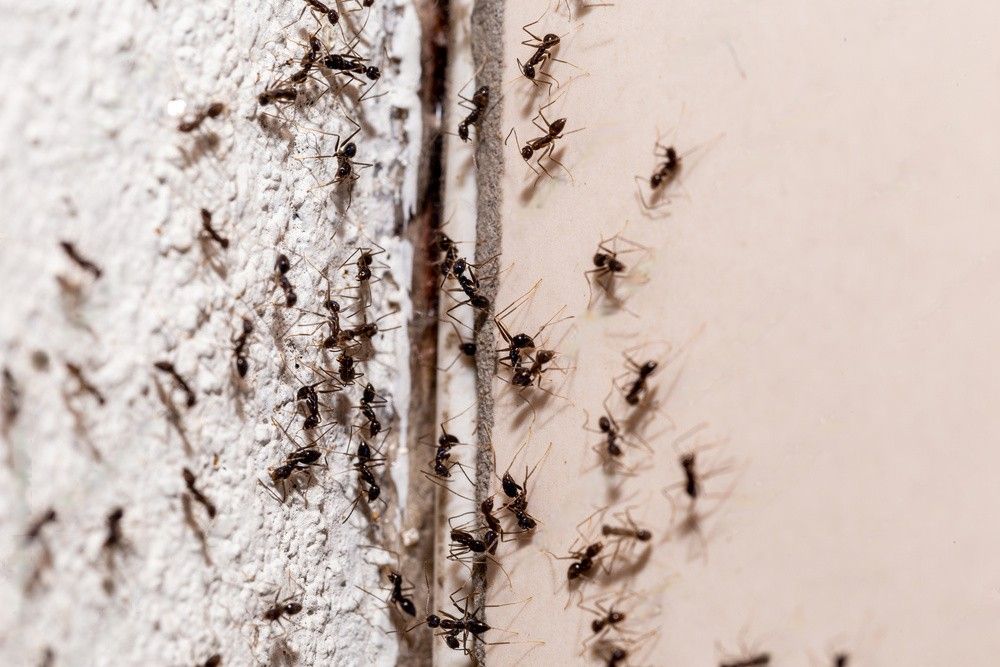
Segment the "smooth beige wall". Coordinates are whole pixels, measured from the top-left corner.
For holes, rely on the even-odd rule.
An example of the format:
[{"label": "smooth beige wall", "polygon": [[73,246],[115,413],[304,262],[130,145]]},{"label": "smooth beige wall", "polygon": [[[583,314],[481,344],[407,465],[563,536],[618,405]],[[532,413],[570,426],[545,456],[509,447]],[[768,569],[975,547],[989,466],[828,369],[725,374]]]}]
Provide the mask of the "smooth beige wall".
[{"label": "smooth beige wall", "polygon": [[[712,665],[743,650],[770,651],[777,665],[830,664],[834,650],[849,651],[860,665],[975,665],[997,661],[1000,576],[996,555],[998,365],[995,349],[1000,271],[996,223],[1000,53],[994,44],[1000,9],[992,3],[843,2],[623,2],[582,11],[573,0],[573,21],[552,10],[533,31],[565,33],[558,57],[547,69],[562,83],[546,116],[568,118],[560,156],[573,178],[549,164],[557,179],[535,179],[509,141],[504,206],[505,214],[501,308],[542,280],[533,298],[509,322],[529,333],[561,308],[576,317],[545,332],[572,371],[545,375],[551,396],[531,413],[505,383],[495,383],[499,404],[494,436],[500,473],[526,441],[513,470],[520,475],[553,446],[532,480],[530,506],[543,524],[529,543],[500,547],[513,590],[500,574],[492,585],[492,602],[529,601],[489,611],[493,626],[509,626],[518,635],[492,635],[491,664],[576,664],[591,617],[568,600],[564,562],[545,554],[565,555],[576,536],[575,524],[609,501],[609,483],[589,448],[601,438],[582,427],[595,424],[625,349],[641,344],[665,361],[665,340],[686,350],[654,377],[656,409],[643,432],[656,454],[629,451],[641,468],[622,484],[620,497],[655,534],[650,559],[627,583],[644,596],[635,631],[656,630],[639,664]],[[588,311],[587,268],[598,241],[618,233],[650,249],[640,268],[649,281],[628,284],[627,312]],[[704,542],[680,532],[681,494],[674,518],[661,489],[682,479],[673,439],[701,422],[709,424],[693,442],[720,441],[698,459],[705,468],[727,468],[706,482],[706,491],[728,497],[702,502]],[[542,13],[535,0],[508,1],[504,130],[516,126],[520,140],[539,135],[528,119],[547,98],[518,75],[514,58],[529,55],[521,28]],[[634,175],[650,176],[657,130],[686,157],[664,218],[645,215],[637,197]],[[585,586],[585,597],[620,587]]]}]

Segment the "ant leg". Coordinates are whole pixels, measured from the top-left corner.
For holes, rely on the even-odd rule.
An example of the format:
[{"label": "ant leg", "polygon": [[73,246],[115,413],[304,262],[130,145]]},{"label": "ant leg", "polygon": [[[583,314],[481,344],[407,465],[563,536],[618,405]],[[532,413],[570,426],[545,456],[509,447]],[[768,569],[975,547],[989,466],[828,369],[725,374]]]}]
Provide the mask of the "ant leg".
[{"label": "ant leg", "polygon": [[509,138],[512,134],[515,136],[515,142],[516,144],[520,144],[519,140],[516,133],[516,128],[512,127],[506,138],[505,137],[504,145],[507,145]]},{"label": "ant leg", "polygon": [[542,20],[547,12],[547,9],[539,18],[532,22],[522,26],[522,30],[538,42],[541,43],[544,41],[539,37],[530,31],[528,28],[537,24]]}]

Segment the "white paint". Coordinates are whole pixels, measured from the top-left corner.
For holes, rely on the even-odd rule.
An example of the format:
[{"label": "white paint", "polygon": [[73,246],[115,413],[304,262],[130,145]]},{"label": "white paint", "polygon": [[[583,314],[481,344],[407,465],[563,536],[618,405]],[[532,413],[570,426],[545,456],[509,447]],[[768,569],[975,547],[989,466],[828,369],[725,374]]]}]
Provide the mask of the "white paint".
[{"label": "white paint", "polygon": [[[378,602],[355,587],[377,590],[377,569],[385,554],[367,549],[361,514],[341,524],[355,480],[347,458],[335,454],[305,497],[277,504],[256,482],[290,450],[270,421],[290,422],[295,378],[284,366],[301,354],[314,361],[316,336],[300,336],[280,350],[274,337],[293,322],[271,278],[276,245],[290,254],[300,306],[319,311],[324,284],[298,253],[317,266],[337,268],[365,238],[386,247],[384,279],[374,287],[377,311],[401,310],[384,324],[401,327],[378,338],[379,358],[363,370],[392,404],[393,484],[405,491],[409,392],[408,297],[412,248],[393,235],[396,222],[413,208],[420,144],[418,27],[413,9],[405,0],[380,0],[365,28],[373,60],[384,72],[377,90],[390,93],[364,102],[365,131],[358,135],[358,160],[377,164],[359,173],[350,210],[341,212],[295,156],[332,150],[333,138],[294,128],[292,144],[264,133],[254,118],[259,91],[281,77],[275,66],[302,54],[296,30],[314,25],[308,16],[291,28],[299,3],[151,2],[98,3],[52,1],[28,4],[4,2],[2,67],[9,79],[0,121],[0,201],[9,213],[0,227],[4,304],[0,316],[1,353],[23,390],[23,410],[3,444],[8,465],[0,467],[0,561],[0,663],[35,665],[50,645],[57,665],[194,664],[219,651],[227,666],[264,662],[280,634],[255,620],[267,605],[266,592],[293,579],[305,608],[286,637],[302,665],[393,664],[397,642],[378,628],[385,616]],[[153,361],[171,359],[197,392],[198,405],[180,411],[192,451],[186,452],[153,389]],[[213,100],[224,101],[228,113],[205,124],[220,136],[217,152],[184,166],[194,138],[176,132],[177,117]],[[195,505],[213,563],[207,566],[180,510],[183,465],[197,473],[199,488],[220,507],[213,522]],[[119,504],[126,508],[123,529],[132,551],[118,561],[116,590],[106,595],[101,547],[108,510]],[[51,505],[60,518],[43,532],[54,559],[33,595],[23,590],[42,549],[22,543],[27,524]],[[108,399],[102,408],[87,396],[71,399],[84,420],[77,432],[61,394],[74,388],[62,361],[76,362]],[[211,269],[197,237],[201,206],[213,211],[217,228],[232,241]],[[302,113],[288,115],[299,123],[341,133],[348,128],[330,94]],[[230,342],[244,315],[254,319],[246,386],[235,382]],[[58,239],[68,239],[105,270],[94,283],[60,252]],[[82,301],[71,309],[54,280],[57,274],[81,284]],[[38,350],[51,358],[47,371],[33,367],[29,358]],[[333,162],[314,166],[317,178],[329,180]],[[338,428],[330,441],[342,452],[347,438]],[[386,532],[391,539],[399,511],[388,512]]]}]

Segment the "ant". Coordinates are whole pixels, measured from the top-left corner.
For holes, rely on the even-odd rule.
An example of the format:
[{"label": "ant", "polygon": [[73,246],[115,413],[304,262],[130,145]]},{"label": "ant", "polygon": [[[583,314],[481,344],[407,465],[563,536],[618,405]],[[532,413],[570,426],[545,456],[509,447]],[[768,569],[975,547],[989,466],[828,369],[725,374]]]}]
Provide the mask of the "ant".
[{"label": "ant", "polygon": [[531,366],[527,367],[521,366],[514,369],[511,378],[511,384],[518,387],[523,388],[534,385],[536,380],[540,388],[543,373],[547,370],[544,366],[549,363],[555,358],[556,354],[555,350],[539,349],[534,353]]},{"label": "ant", "polygon": [[212,213],[203,207],[200,211],[203,232],[212,240],[216,242],[221,248],[226,249],[229,247],[229,240],[226,238],[221,236],[212,226]]},{"label": "ant", "polygon": [[264,611],[261,617],[264,620],[272,623],[277,622],[282,625],[282,618],[294,616],[302,611],[303,605],[297,601],[291,601],[294,596],[290,596],[279,602],[280,590],[275,594],[275,598],[271,607]]},{"label": "ant", "polygon": [[637,374],[637,376],[630,384],[628,389],[625,393],[625,401],[631,406],[637,406],[648,391],[647,382],[649,378],[654,374],[658,367],[658,362],[654,360],[646,361],[640,365],[628,356],[625,356],[628,370]]},{"label": "ant", "polygon": [[567,581],[573,581],[590,573],[597,559],[603,550],[604,546],[603,542],[599,541],[586,546],[583,550],[571,550],[569,557],[573,562],[568,566],[567,573]]},{"label": "ant", "polygon": [[102,548],[107,552],[111,551],[122,546],[124,541],[121,529],[121,524],[124,514],[124,509],[121,507],[115,507],[108,515],[106,520],[107,532]]},{"label": "ant", "polygon": [[381,71],[377,66],[364,64],[364,59],[356,55],[347,53],[339,54],[334,53],[326,55],[322,62],[323,66],[337,73],[342,73],[354,80],[358,80],[357,75],[363,76],[374,83],[381,78]]},{"label": "ant", "polygon": [[[572,174],[553,154],[556,140],[563,138],[563,131],[567,122],[567,118],[558,118],[550,123],[544,116],[544,110],[556,102],[558,98],[539,108],[539,112],[532,119],[533,125],[544,133],[542,136],[527,141],[520,149],[520,155],[537,176],[539,172],[529,163],[536,151],[541,152],[535,162],[551,178],[553,177],[542,162],[545,157],[556,163],[572,178]],[[505,145],[513,133],[516,142],[520,143],[516,132],[516,128],[512,128],[505,140]],[[545,128],[537,122],[539,118],[545,123]],[[578,128],[575,132],[582,128]]]},{"label": "ant", "polygon": [[104,405],[106,400],[103,394],[91,383],[86,379],[80,366],[70,362],[65,362],[65,366],[67,370],[79,384],[82,391],[93,396],[99,405]]},{"label": "ant", "polygon": [[[297,473],[305,473],[310,479],[312,475],[311,468],[317,466],[324,453],[315,445],[325,433],[323,433],[314,440],[298,447],[286,456],[284,461],[281,465],[270,468],[268,474],[274,486],[282,488],[280,496],[271,489],[266,486],[259,480],[258,481],[279,503],[284,503],[287,497],[287,486],[290,479]],[[298,444],[285,428],[272,419],[272,421],[293,444]]]},{"label": "ant", "polygon": [[211,656],[203,663],[202,663],[201,667],[220,667],[222,663],[222,658],[221,654],[216,653]]},{"label": "ant", "polygon": [[[654,155],[664,160],[655,167],[653,174],[648,178],[649,187],[653,195],[664,190],[675,180],[681,171],[682,159],[678,154],[674,146],[664,146],[657,140],[655,144]],[[639,194],[644,207],[648,210],[654,210],[660,207],[653,204],[652,198],[648,203],[642,192],[643,188],[639,187]],[[635,176],[636,183],[641,183],[643,177]]]},{"label": "ant", "polygon": [[440,274],[445,279],[452,275],[455,263],[459,258],[457,244],[444,233],[438,230],[434,246],[439,254],[443,253],[444,257],[438,259],[436,263],[440,263]]},{"label": "ant", "polygon": [[40,537],[42,529],[47,525],[56,521],[58,517],[56,512],[53,508],[49,508],[45,513],[31,524],[25,535],[25,542],[32,542],[36,540]]},{"label": "ant", "polygon": [[304,0],[305,4],[296,21],[300,20],[305,11],[308,9],[312,12],[316,12],[325,17],[331,26],[336,26],[339,21],[340,17],[336,10],[329,7],[319,0]]},{"label": "ant", "polygon": [[102,269],[91,261],[83,257],[76,248],[74,244],[68,241],[60,241],[59,244],[71,260],[83,269],[93,275],[95,279],[99,279],[102,275]]},{"label": "ant", "polygon": [[739,659],[732,661],[721,662],[719,667],[763,667],[770,664],[770,653],[761,653],[750,657]]},{"label": "ant", "polygon": [[221,115],[225,110],[225,105],[220,102],[214,102],[195,113],[190,120],[182,121],[178,124],[178,131],[186,134],[198,129],[204,123],[206,119],[214,119]]},{"label": "ant", "polygon": [[849,655],[845,653],[839,653],[834,656],[834,667],[847,667],[849,660]]},{"label": "ant", "polygon": [[451,461],[451,451],[453,447],[465,444],[461,442],[457,436],[449,433],[445,430],[444,423],[440,425],[442,433],[438,438],[437,443],[434,462],[432,468],[435,475],[442,478],[449,479],[451,476],[451,469],[458,466],[465,475],[464,466],[458,461]]},{"label": "ant", "polygon": [[209,518],[214,518],[216,514],[216,508],[212,502],[199,490],[195,486],[196,478],[193,472],[185,466],[182,470],[182,474],[187,488],[196,501],[204,506]]},{"label": "ant", "polygon": [[[536,375],[540,375],[544,365],[553,359],[556,353],[551,350],[536,350],[535,339],[547,328],[568,318],[556,319],[563,309],[561,307],[533,336],[522,332],[512,336],[503,321],[522,305],[525,301],[534,291],[534,286],[526,294],[513,302],[501,312],[494,316],[494,322],[503,339],[507,343],[507,347],[498,349],[500,363],[511,368],[519,382],[523,382],[523,375],[517,376],[518,368],[527,371],[528,382],[522,386],[530,385]],[[529,367],[523,366],[528,360],[533,364]]]},{"label": "ant", "polygon": [[153,364],[156,369],[172,377],[173,379],[186,395],[186,404],[188,408],[193,407],[196,403],[196,397],[195,393],[179,373],[171,362],[167,361],[160,361]]},{"label": "ant", "polygon": [[459,282],[459,290],[452,291],[460,291],[465,294],[466,300],[457,303],[448,310],[447,314],[454,319],[451,315],[451,311],[463,305],[471,305],[473,309],[484,311],[489,309],[491,303],[489,298],[481,293],[479,281],[473,270],[473,265],[469,264],[464,258],[458,258],[452,268],[452,273]]},{"label": "ant", "polygon": [[298,89],[292,86],[284,86],[267,89],[258,94],[258,104],[262,106],[267,106],[273,103],[293,103],[297,101],[299,93]]},{"label": "ant", "polygon": [[[587,279],[589,291],[588,306],[593,302],[593,283],[596,282],[602,289],[607,296],[611,297],[613,290],[613,282],[616,277],[625,277],[628,267],[619,259],[620,254],[646,249],[642,246],[616,235],[610,239],[602,239],[592,259],[594,268],[583,273]],[[617,250],[611,245],[616,241],[621,241],[633,247],[625,250]]]},{"label": "ant", "polygon": [[625,517],[627,525],[622,526],[607,524],[602,524],[601,534],[606,537],[614,537],[626,539],[633,539],[639,542],[649,542],[652,538],[652,533],[647,529],[639,528],[626,510]]},{"label": "ant", "polygon": [[292,308],[297,302],[297,295],[291,283],[288,279],[286,274],[290,271],[291,265],[287,255],[279,253],[276,259],[275,266],[278,282],[285,295],[285,305]]},{"label": "ant", "polygon": [[470,111],[468,114],[458,125],[458,135],[463,142],[469,141],[469,126],[477,126],[489,103],[490,97],[490,91],[489,86],[484,85],[476,90],[471,99],[466,98],[460,94],[461,101],[459,105]]},{"label": "ant", "polygon": [[609,631],[613,629],[620,633],[624,632],[619,626],[627,620],[627,612],[616,609],[614,603],[610,606],[606,607],[602,599],[598,599],[593,603],[593,607],[589,607],[579,604],[580,608],[598,616],[591,620],[590,627],[593,635],[584,642],[585,647],[592,641],[601,639],[608,634]]},{"label": "ant", "polygon": [[[493,628],[484,621],[469,615],[468,605],[462,608],[454,598],[456,591],[449,596],[453,604],[458,611],[462,613],[461,618],[439,609],[438,614],[430,613],[419,625],[425,624],[432,629],[442,631],[435,634],[444,638],[446,645],[453,650],[460,650],[467,655],[470,651],[467,646],[470,635],[477,640],[482,640],[481,636]],[[408,631],[418,626],[412,626]],[[461,634],[462,640],[458,639]]]},{"label": "ant", "polygon": [[[346,523],[364,496],[369,506],[381,497],[381,487],[372,469],[385,465],[386,459],[381,456],[373,456],[373,451],[371,447],[363,438],[359,438],[359,443],[356,455],[357,461],[350,467],[358,473],[358,495],[352,503],[351,508],[341,523]],[[376,449],[375,454],[381,454]]]},{"label": "ant", "polygon": [[388,578],[392,587],[390,597],[391,601],[397,605],[399,609],[411,617],[415,617],[416,613],[415,605],[410,597],[406,595],[404,591],[412,590],[412,587],[403,588],[404,581],[402,575],[395,571],[388,572]]},{"label": "ant", "polygon": [[363,377],[363,373],[359,372],[355,367],[357,360],[346,351],[342,351],[337,357],[338,367],[338,376],[340,381],[345,385],[353,384],[356,379]]},{"label": "ant", "polygon": [[537,528],[537,520],[528,513],[528,497],[527,486],[530,478],[547,455],[549,450],[530,470],[525,465],[525,476],[522,483],[518,484],[507,469],[501,479],[501,486],[504,493],[510,500],[503,507],[515,516],[518,527],[524,532],[529,532]]},{"label": "ant", "polygon": [[233,350],[235,361],[235,366],[239,377],[245,378],[249,369],[249,363],[245,354],[245,350],[247,343],[247,339],[253,331],[253,325],[250,319],[242,318],[242,331],[238,338],[233,341],[234,346]]},{"label": "ant", "polygon": [[541,37],[539,37],[527,29],[541,21],[541,17],[535,21],[522,26],[522,30],[531,38],[521,42],[522,45],[535,49],[535,51],[523,64],[517,59],[518,67],[524,76],[537,86],[539,82],[546,83],[551,91],[552,82],[539,80],[535,77],[542,75],[554,80],[548,73],[540,71],[541,66],[550,59],[560,62],[566,62],[554,58],[553,51],[559,46],[561,39],[559,35],[548,33]]},{"label": "ant", "polygon": [[367,427],[371,437],[376,437],[381,431],[382,425],[375,412],[373,406],[383,406],[387,404],[386,400],[378,395],[372,384],[368,383],[364,389],[360,404],[359,408],[362,414],[368,421]]},{"label": "ant", "polygon": [[[324,187],[342,182],[349,179],[353,182],[361,178],[357,173],[356,167],[366,168],[371,167],[371,163],[356,162],[357,146],[352,140],[361,130],[361,125],[347,116],[348,121],[357,128],[344,140],[338,133],[325,133],[336,137],[334,153],[308,156],[312,159],[325,159],[332,158],[336,160],[337,166],[334,177],[331,181],[317,185],[317,187]],[[348,208],[351,206],[349,201]]]}]

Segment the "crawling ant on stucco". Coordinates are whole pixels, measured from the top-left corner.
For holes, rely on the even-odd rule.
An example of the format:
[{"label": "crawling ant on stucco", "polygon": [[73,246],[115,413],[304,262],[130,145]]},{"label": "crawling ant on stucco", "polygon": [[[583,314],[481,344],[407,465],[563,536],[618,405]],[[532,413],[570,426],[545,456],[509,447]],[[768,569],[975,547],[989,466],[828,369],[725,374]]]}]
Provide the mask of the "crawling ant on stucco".
[{"label": "crawling ant on stucco", "polygon": [[288,104],[295,103],[299,95],[299,90],[293,86],[282,86],[266,89],[258,95],[258,103],[262,106],[266,106],[280,102]]},{"label": "crawling ant on stucco", "polygon": [[376,407],[385,406],[387,403],[386,399],[380,396],[376,391],[372,384],[368,383],[365,387],[358,408],[362,415],[367,421],[366,426],[371,437],[376,437],[382,430],[382,425],[374,409]]},{"label": "crawling ant on stucco", "polygon": [[353,47],[349,53],[334,53],[326,55],[322,61],[322,65],[336,74],[343,74],[355,82],[364,83],[362,77],[371,82],[367,89],[360,95],[358,102],[364,101],[371,90],[382,76],[380,68],[374,65],[365,64],[365,59],[353,52]]},{"label": "crawling ant on stucco", "polygon": [[337,358],[338,366],[337,375],[340,381],[346,386],[354,383],[359,378],[365,375],[356,369],[357,360],[347,351],[342,351]]},{"label": "crawling ant on stucco", "polygon": [[319,0],[304,0],[305,5],[300,13],[299,17],[293,23],[301,19],[307,8],[314,16],[317,13],[324,17],[328,21],[331,26],[336,26],[341,18],[336,9],[331,8]]},{"label": "crawling ant on stucco", "polygon": [[253,324],[249,318],[242,318],[242,330],[239,336],[233,342],[233,351],[237,373],[240,378],[245,378],[249,369],[249,363],[245,351],[248,337],[253,333]]},{"label": "crawling ant on stucco", "polygon": [[214,518],[217,511],[213,503],[195,486],[196,478],[193,472],[185,466],[182,470],[182,475],[188,491],[194,499],[202,505],[210,518]]},{"label": "crawling ant on stucco", "polygon": [[33,542],[39,538],[43,529],[49,524],[55,522],[58,518],[56,511],[50,507],[46,512],[36,519],[30,524],[29,528],[25,534],[25,542]]},{"label": "crawling ant on stucco", "polygon": [[189,133],[198,129],[208,119],[214,119],[221,115],[225,110],[225,105],[220,102],[214,102],[199,110],[188,120],[181,121],[178,125],[178,131],[185,133]]},{"label": "crawling ant on stucco", "polygon": [[116,507],[107,515],[106,522],[106,537],[101,547],[110,560],[112,552],[123,547],[125,542],[121,528],[121,523],[124,516],[124,509],[121,507]]},{"label": "crawling ant on stucco", "polygon": [[100,279],[103,273],[102,269],[93,262],[87,259],[81,255],[73,243],[68,241],[61,241],[58,243],[70,259],[80,267],[93,275],[95,279]]},{"label": "crawling ant on stucco", "polygon": [[379,571],[385,575],[389,582],[390,586],[388,599],[383,599],[372,593],[362,588],[361,590],[389,605],[393,605],[403,613],[411,617],[416,617],[416,611],[415,605],[410,594],[415,588],[411,585],[407,585],[402,575],[397,570],[387,566],[382,566]]},{"label": "crawling ant on stucco", "polygon": [[291,265],[287,255],[279,252],[274,266],[278,283],[285,295],[285,305],[292,308],[297,302],[297,295],[291,283],[287,277],[287,273],[290,271]]},{"label": "crawling ant on stucco", "polygon": [[[379,500],[386,505],[385,499],[381,499],[381,486],[373,471],[374,469],[384,466],[386,459],[381,456],[373,456],[373,453],[380,454],[377,450],[372,450],[371,446],[361,438],[359,442],[356,456],[357,460],[351,467],[358,474],[358,485],[357,496],[351,504],[350,510],[341,523],[346,523],[364,498],[371,511],[371,504]],[[373,512],[371,518],[377,518],[377,514]]]},{"label": "crawling ant on stucco", "polygon": [[[542,136],[526,141],[520,149],[520,156],[537,176],[539,172],[532,166],[530,161],[536,152],[540,153],[535,161],[549,178],[553,177],[542,162],[543,159],[547,158],[561,167],[573,179],[572,173],[553,155],[556,140],[560,139],[567,135],[581,130],[582,128],[565,133],[563,131],[567,122],[567,118],[559,118],[551,122],[544,117],[544,110],[556,102],[558,97],[547,104],[540,107],[538,112],[532,119],[533,125],[544,133]],[[511,129],[505,140],[505,145],[513,133],[516,143],[520,143],[515,127]],[[541,119],[545,126],[539,124],[537,119]]]},{"label": "crawling ant on stucco", "polygon": [[[358,168],[366,168],[371,167],[372,163],[365,163],[354,160],[357,154],[357,144],[352,140],[361,130],[361,125],[349,117],[345,117],[347,121],[354,125],[356,129],[344,139],[340,134],[318,131],[322,134],[326,134],[337,137],[333,154],[319,154],[306,157],[310,159],[335,159],[337,164],[334,178],[328,182],[317,184],[318,188],[339,184],[348,180],[352,183],[360,178],[357,172]],[[349,191],[348,209],[351,205],[353,197],[352,187]]]},{"label": "crawling ant on stucco", "polygon": [[283,619],[295,616],[303,610],[303,605],[298,601],[293,601],[296,595],[291,595],[279,601],[280,593],[280,589],[275,595],[274,601],[270,607],[263,612],[261,616],[262,620],[272,623],[276,622],[280,625],[283,625]]},{"label": "crawling ant on stucco", "polygon": [[85,376],[81,367],[76,364],[66,361],[65,366],[68,372],[76,381],[79,385],[81,390],[86,393],[91,395],[102,407],[106,401],[104,396]]},{"label": "crawling ant on stucco", "polygon": [[268,469],[268,474],[274,487],[281,487],[281,496],[258,480],[259,484],[281,503],[287,499],[287,486],[290,480],[297,474],[304,473],[308,478],[312,479],[312,468],[321,465],[320,461],[323,457],[323,452],[316,445],[319,440],[325,433],[321,433],[317,438],[301,446],[277,421],[272,419],[273,424],[278,427],[288,440],[294,444],[298,445],[296,449],[286,455],[283,464]]},{"label": "crawling ant on stucco", "polygon": [[458,135],[463,142],[469,141],[469,126],[477,126],[482,117],[485,112],[490,100],[490,87],[485,85],[478,88],[474,93],[471,99],[467,98],[460,94],[460,106],[469,111],[468,115],[458,124]]},{"label": "crawling ant on stucco", "polygon": [[0,425],[0,432],[6,435],[17,419],[20,413],[21,407],[21,390],[17,381],[10,369],[5,365],[2,370],[2,388],[0,388],[0,409],[3,419]]},{"label": "crawling ant on stucco", "polygon": [[158,370],[170,376],[183,392],[186,396],[186,403],[187,407],[193,407],[196,403],[196,397],[195,393],[176,369],[173,363],[168,361],[160,361],[154,363],[154,367]]},{"label": "crawling ant on stucco", "polygon": [[229,240],[218,233],[212,225],[212,213],[203,207],[200,212],[203,233],[209,238],[218,244],[221,248],[226,249],[229,247]]}]

